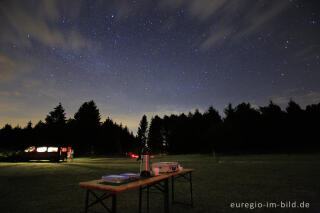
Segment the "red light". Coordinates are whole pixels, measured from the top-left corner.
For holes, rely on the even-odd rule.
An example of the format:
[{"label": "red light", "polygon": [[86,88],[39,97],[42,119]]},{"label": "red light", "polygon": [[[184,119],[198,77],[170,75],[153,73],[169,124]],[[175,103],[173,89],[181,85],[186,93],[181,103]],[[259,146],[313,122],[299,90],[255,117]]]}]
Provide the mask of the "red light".
[{"label": "red light", "polygon": [[138,158],[140,156],[133,154],[131,154],[130,157],[133,158]]},{"label": "red light", "polygon": [[150,156],[151,160],[152,159],[156,157],[153,155]]},{"label": "red light", "polygon": [[63,147],[62,150],[62,152],[67,152],[67,148]]}]

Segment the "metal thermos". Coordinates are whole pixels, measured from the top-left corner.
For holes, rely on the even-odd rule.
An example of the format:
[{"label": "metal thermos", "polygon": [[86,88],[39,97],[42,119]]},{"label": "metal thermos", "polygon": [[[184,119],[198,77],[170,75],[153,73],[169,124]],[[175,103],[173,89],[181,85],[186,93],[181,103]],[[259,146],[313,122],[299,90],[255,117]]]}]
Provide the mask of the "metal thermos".
[{"label": "metal thermos", "polygon": [[141,155],[140,164],[140,176],[147,177],[151,176],[150,170],[151,172],[150,165],[150,148],[149,150],[146,146],[142,151]]}]

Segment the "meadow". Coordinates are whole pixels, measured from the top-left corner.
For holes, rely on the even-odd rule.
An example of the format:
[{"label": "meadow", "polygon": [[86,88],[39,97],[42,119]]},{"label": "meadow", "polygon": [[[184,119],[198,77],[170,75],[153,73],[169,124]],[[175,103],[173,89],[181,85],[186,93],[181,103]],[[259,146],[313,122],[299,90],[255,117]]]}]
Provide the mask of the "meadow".
[{"label": "meadow", "polygon": [[[218,160],[209,155],[171,155],[153,158],[152,162],[165,161],[177,161],[185,168],[195,168],[193,175],[194,209],[183,205],[170,205],[170,212],[177,213],[181,212],[186,213],[197,212],[201,213],[210,212],[301,212],[320,212],[320,154],[300,155],[277,155],[254,155],[232,156],[219,156]],[[78,158],[66,163],[32,162],[15,163],[9,162],[0,162],[0,213],[22,212],[43,213],[72,213],[84,212],[85,190],[78,187],[78,182],[98,179],[105,174],[118,174],[126,172],[138,172],[140,164],[136,160],[122,157],[94,157],[90,158]],[[231,208],[231,203],[252,202],[275,202],[279,203],[283,201],[293,201],[309,203],[310,208],[268,208],[264,207],[252,209],[244,208]],[[118,213],[138,212],[138,189],[132,189],[122,193],[118,197]],[[161,194],[151,194],[150,212],[163,212],[163,198]],[[183,183],[176,183],[176,198],[181,201],[189,201],[188,185]],[[98,207],[96,211],[104,210]]]}]

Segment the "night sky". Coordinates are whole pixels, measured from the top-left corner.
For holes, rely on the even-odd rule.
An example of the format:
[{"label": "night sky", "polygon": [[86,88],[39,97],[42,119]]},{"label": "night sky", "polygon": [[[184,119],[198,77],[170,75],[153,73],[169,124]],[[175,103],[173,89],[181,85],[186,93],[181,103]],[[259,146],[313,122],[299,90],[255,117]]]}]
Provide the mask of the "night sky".
[{"label": "night sky", "polygon": [[193,111],[197,108],[202,112],[212,105],[222,113],[225,106],[229,103],[236,105],[242,102],[249,102],[254,106],[265,106],[271,100],[284,108],[291,97],[303,107],[308,104],[320,102],[320,4],[318,0],[184,0],[88,1],[21,1],[9,0],[0,2],[0,128],[7,123],[23,126],[30,120],[35,124],[61,102],[66,111],[68,118],[73,116],[83,102],[94,100],[102,116],[102,122],[108,115],[117,122],[127,126],[135,133],[142,115],[146,114],[149,119],[156,114],[160,115]]}]

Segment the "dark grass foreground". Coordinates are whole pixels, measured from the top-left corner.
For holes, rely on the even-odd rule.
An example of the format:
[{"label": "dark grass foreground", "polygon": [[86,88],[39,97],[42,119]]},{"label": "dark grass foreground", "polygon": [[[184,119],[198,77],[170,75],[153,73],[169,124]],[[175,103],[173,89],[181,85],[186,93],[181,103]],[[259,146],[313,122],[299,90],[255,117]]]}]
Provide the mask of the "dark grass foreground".
[{"label": "dark grass foreground", "polygon": [[[193,175],[194,195],[194,208],[178,205],[170,206],[171,213],[181,212],[185,213],[198,212],[287,212],[320,212],[320,155],[275,155],[227,156],[219,158],[219,163],[210,156],[204,155],[179,155],[154,158],[152,162],[161,161],[178,161],[185,168],[195,168],[196,170]],[[97,179],[106,174],[117,174],[125,172],[137,172],[139,167],[138,163],[135,159],[119,158],[80,158],[72,160],[74,162],[62,163],[32,162],[24,163],[0,163],[0,213],[16,212],[63,213],[84,212],[85,190],[78,187],[78,182]],[[284,208],[271,209],[264,208],[251,210],[244,208],[240,209],[230,208],[230,202],[266,202],[292,201],[305,202],[310,203],[310,209],[300,209]],[[138,212],[138,189],[133,189],[118,195],[118,213]],[[163,212],[162,194],[151,194],[151,212]],[[187,185],[176,183],[177,190],[176,199],[188,201],[189,197]],[[97,207],[96,211],[103,210]]]}]

